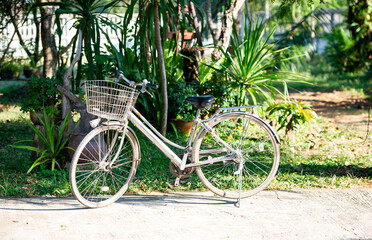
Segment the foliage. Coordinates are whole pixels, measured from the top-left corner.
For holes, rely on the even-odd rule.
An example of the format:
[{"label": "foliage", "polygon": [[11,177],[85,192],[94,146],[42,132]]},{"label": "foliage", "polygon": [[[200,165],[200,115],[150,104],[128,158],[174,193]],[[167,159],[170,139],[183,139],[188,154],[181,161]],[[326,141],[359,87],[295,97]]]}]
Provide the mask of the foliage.
[{"label": "foliage", "polygon": [[[265,37],[265,24],[261,21],[254,22],[244,28],[245,32],[243,40],[239,42],[239,36],[235,27],[233,35],[231,39],[231,46],[227,51],[223,53],[225,58],[225,63],[222,67],[222,71],[224,71],[228,74],[230,87],[238,92],[238,100],[237,105],[245,105],[250,101],[255,104],[265,101],[271,101],[275,99],[275,95],[283,96],[287,94],[287,83],[294,74],[289,72],[283,72],[275,70],[275,65],[282,62],[290,59],[275,59],[271,57],[287,49],[275,49],[275,43],[271,44],[269,41],[275,31],[275,27]],[[284,95],[282,92],[275,83],[283,86],[284,90]],[[247,96],[251,97],[248,100]]]},{"label": "foliage", "polygon": [[[235,105],[237,101],[238,95],[237,91],[234,91],[230,86],[225,74],[218,71],[212,71],[210,75],[211,75],[209,80],[202,83],[199,92],[202,95],[211,95],[215,97],[215,101],[211,109],[213,111],[220,107],[230,107]],[[201,72],[201,77],[204,72]],[[213,68],[208,68],[211,69]]]},{"label": "foliage", "polygon": [[286,52],[282,52],[276,57],[283,58],[289,58],[293,56],[297,56],[291,59],[291,61],[285,61],[278,64],[277,66],[280,70],[285,71],[294,72],[304,74],[310,70],[309,64],[311,64],[310,61],[314,58],[312,54],[313,50],[308,46],[295,45],[291,45]]},{"label": "foliage", "polygon": [[[42,55],[39,48],[39,42],[40,36],[39,32],[40,20],[37,16],[37,9],[33,8],[34,4],[34,1],[12,0],[8,0],[6,1],[2,1],[0,5],[0,12],[1,16],[7,16],[6,18],[2,17],[0,21],[0,35],[3,34],[3,30],[10,24],[12,24],[15,30],[19,30],[19,27],[24,24],[29,15],[32,13],[32,22],[34,25],[36,30],[32,40],[31,38],[27,44],[22,35],[22,31],[19,31],[18,39],[20,44],[26,53],[30,60],[31,64],[36,65],[40,59]],[[4,50],[4,54],[8,53]]]},{"label": "foliage", "polygon": [[357,57],[353,61],[354,71],[357,70],[370,69],[372,66],[372,0],[348,0],[348,14],[347,21],[354,43],[353,50],[355,51],[354,55]]},{"label": "foliage", "polygon": [[54,112],[55,106],[58,100],[59,92],[57,88],[59,80],[52,78],[36,77],[32,76],[29,81],[27,81],[26,87],[27,91],[26,95],[23,99],[21,105],[22,106],[21,110],[25,112],[36,111],[40,111],[46,108],[48,113]]},{"label": "foliage", "polygon": [[[144,71],[140,69],[138,56],[136,56],[135,51],[130,48],[125,49],[125,51],[119,52],[112,46],[112,50],[116,56],[121,56],[115,59],[120,67],[122,68],[118,68],[123,71],[125,76],[130,79],[139,82],[146,78],[146,75]],[[161,96],[159,90],[148,90],[152,92],[152,97],[146,94],[140,94],[137,103],[136,108],[143,113],[146,118],[156,127],[160,125]],[[175,85],[182,80],[182,76],[183,72],[180,64],[182,64],[182,58],[178,55],[174,54],[171,47],[172,41],[166,41],[165,43],[164,54],[167,78],[169,81],[171,86]],[[154,75],[150,76],[150,82],[157,82]],[[156,65],[148,70],[152,71],[152,69],[157,67],[157,62],[155,62]]]},{"label": "foliage", "polygon": [[[106,47],[107,51],[111,53],[114,57],[113,62],[124,74],[129,79],[139,82],[146,78],[152,83],[156,83],[160,85],[160,75],[155,44],[154,15],[154,1],[147,1],[142,2],[137,0],[126,3],[127,10],[120,24],[113,23],[106,20],[105,25],[111,27],[117,35],[119,42],[118,46],[113,45],[108,35],[105,36],[109,44]],[[182,69],[180,65],[182,58],[178,55],[174,54],[176,44],[174,40],[165,41],[168,25],[167,18],[171,19],[173,30],[177,27],[176,21],[180,24],[181,28],[184,24],[184,15],[180,18],[178,14],[176,1],[167,1],[161,0],[159,6],[159,12],[162,23],[161,33],[163,41],[163,47],[166,64],[166,77],[170,82],[177,81],[182,77]],[[139,97],[137,106],[139,110],[145,109],[144,114],[155,126],[160,125],[160,112],[162,108],[162,94],[156,92],[153,99],[143,94]],[[136,11],[140,10],[133,25],[132,19]],[[180,5],[184,6],[185,1],[180,1]],[[131,47],[128,43],[133,44]]]},{"label": "foliage", "polygon": [[27,93],[26,88],[23,83],[23,85],[22,86],[18,86],[10,85],[3,88],[0,88],[0,92],[4,94],[3,95],[0,99],[0,104],[6,104],[4,105],[14,104],[18,104],[22,101],[26,94]]},{"label": "foliage", "polygon": [[[79,30],[81,30],[83,34],[83,47],[88,67],[86,73],[88,79],[104,79],[103,72],[103,64],[101,52],[101,42],[100,35],[102,31],[100,24],[103,18],[100,14],[117,4],[118,0],[107,1],[91,0],[86,1],[84,0],[66,0],[56,3],[48,3],[45,5],[56,5],[60,7],[56,11],[56,15],[57,33],[61,41],[62,28],[60,20],[60,15],[65,14],[74,14],[76,21],[75,26],[77,30],[74,41],[73,48],[74,50],[77,43]],[[73,90],[77,90],[80,86],[80,82],[82,78],[83,74],[81,66],[82,66],[82,58],[78,61],[77,75],[76,79],[73,79]],[[70,59],[74,58],[75,53],[73,52]]]},{"label": "foliage", "polygon": [[333,28],[332,32],[328,36],[328,40],[326,50],[326,55],[328,59],[333,66],[342,71],[351,71],[356,68],[355,63],[357,57],[353,48],[354,42],[349,31],[343,27]]},{"label": "foliage", "polygon": [[267,109],[268,115],[277,115],[277,121],[280,126],[277,131],[284,129],[286,134],[291,131],[297,128],[300,124],[304,123],[308,123],[314,120],[317,116],[315,112],[311,109],[311,105],[307,104],[302,106],[301,102],[293,101],[285,103],[279,103],[270,105]]},{"label": "foliage", "polygon": [[197,91],[197,87],[193,84],[189,83],[177,83],[179,84],[175,86],[170,89],[169,100],[170,105],[169,106],[169,114],[170,118],[183,119],[187,121],[190,121],[194,119],[196,112],[196,110],[193,105],[190,104],[185,101],[187,97],[192,96],[196,96],[198,95]]},{"label": "foliage", "polygon": [[168,83],[171,85],[178,82],[183,81],[183,77],[184,73],[183,68],[183,56],[180,55],[175,52],[175,42],[172,40],[168,40],[164,43],[163,50],[164,60],[166,71],[166,75]]},{"label": "foliage", "polygon": [[18,73],[21,69],[22,68],[20,64],[14,63],[13,63],[9,61],[10,62],[3,62],[1,66],[1,71],[3,72]]},{"label": "foliage", "polygon": [[[308,7],[312,7],[314,4],[314,0],[277,0],[273,0],[273,2],[280,2],[279,11],[279,16],[282,17],[290,13],[291,11],[291,9],[297,8],[302,5],[307,5]],[[315,0],[315,2],[325,3],[324,2],[324,0],[318,0],[320,1]]]},{"label": "foliage", "polygon": [[[18,149],[32,151],[39,153],[41,155],[34,162],[27,172],[30,173],[34,167],[50,162],[51,162],[51,170],[53,171],[57,163],[58,167],[63,158],[61,151],[67,149],[75,150],[66,146],[69,138],[63,138],[64,132],[67,126],[72,120],[72,116],[63,120],[60,126],[54,123],[54,115],[52,114],[48,115],[45,109],[43,112],[44,120],[37,116],[45,130],[45,135],[42,130],[41,130],[25,119],[23,119],[26,123],[38,137],[41,141],[43,147],[39,148],[27,145],[18,145],[21,143],[32,142],[32,140],[28,140],[20,141],[15,143],[16,145],[11,145],[9,146]],[[57,136],[55,139],[55,134],[57,131]]]}]

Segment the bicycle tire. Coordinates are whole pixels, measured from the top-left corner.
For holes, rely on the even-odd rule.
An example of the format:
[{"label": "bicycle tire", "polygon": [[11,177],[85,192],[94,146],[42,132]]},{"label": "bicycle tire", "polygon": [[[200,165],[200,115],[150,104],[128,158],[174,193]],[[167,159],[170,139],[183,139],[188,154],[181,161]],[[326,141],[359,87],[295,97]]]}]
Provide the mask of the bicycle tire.
[{"label": "bicycle tire", "polygon": [[[76,199],[82,204],[88,207],[93,208],[104,207],[118,200],[127,190],[129,185],[133,179],[140,161],[140,150],[138,140],[132,129],[127,127],[125,137],[122,141],[123,133],[123,126],[117,125],[108,126],[101,126],[94,129],[84,138],[77,148],[73,157],[70,168],[70,183],[71,189]],[[110,163],[113,163],[110,168]]]},{"label": "bicycle tire", "polygon": [[236,157],[232,159],[199,166],[195,168],[198,177],[207,188],[216,194],[223,197],[236,199],[249,197],[257,193],[265,188],[275,176],[279,165],[280,158],[278,141],[276,136],[272,129],[261,119],[248,113],[240,112],[224,113],[207,124],[219,137],[235,149],[236,152],[241,152],[240,156],[244,161],[242,176],[241,196],[239,193],[239,174],[236,174],[240,163],[237,163],[237,154],[230,152],[205,129],[201,129],[195,140],[193,148],[193,162],[196,163],[212,159],[218,157]]}]

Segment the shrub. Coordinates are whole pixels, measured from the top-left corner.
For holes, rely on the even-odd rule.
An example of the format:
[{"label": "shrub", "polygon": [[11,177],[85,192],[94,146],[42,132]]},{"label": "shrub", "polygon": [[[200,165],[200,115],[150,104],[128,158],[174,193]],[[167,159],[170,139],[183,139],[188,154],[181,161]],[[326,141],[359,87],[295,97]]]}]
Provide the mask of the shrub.
[{"label": "shrub", "polygon": [[328,60],[333,66],[339,70],[344,71],[351,71],[355,69],[354,62],[354,57],[355,59],[353,48],[354,42],[351,36],[350,32],[342,27],[333,28],[332,32],[328,36],[328,40],[325,52]]},{"label": "shrub", "polygon": [[301,124],[309,122],[313,120],[317,117],[316,113],[311,109],[311,105],[307,104],[302,106],[301,102],[292,101],[285,103],[277,104],[273,104],[268,107],[267,110],[270,116],[274,116],[275,115],[280,126],[278,130],[284,129],[287,134]]},{"label": "shrub", "polygon": [[55,112],[55,106],[57,103],[60,94],[57,88],[58,84],[58,80],[54,78],[35,77],[31,77],[29,81],[27,82],[26,87],[27,91],[26,95],[21,104],[21,110],[24,112],[32,112],[30,111],[39,112],[43,110],[43,109],[47,109],[47,113]]},{"label": "shrub", "polygon": [[6,72],[17,73],[21,70],[21,66],[19,64],[15,64],[10,62],[6,62],[2,64],[1,71]]},{"label": "shrub", "polygon": [[196,108],[192,105],[188,103],[185,101],[187,97],[192,96],[196,96],[198,95],[196,86],[193,84],[179,83],[179,84],[170,89],[169,96],[169,114],[170,118],[183,119],[187,121],[190,121],[194,119],[196,112]]}]

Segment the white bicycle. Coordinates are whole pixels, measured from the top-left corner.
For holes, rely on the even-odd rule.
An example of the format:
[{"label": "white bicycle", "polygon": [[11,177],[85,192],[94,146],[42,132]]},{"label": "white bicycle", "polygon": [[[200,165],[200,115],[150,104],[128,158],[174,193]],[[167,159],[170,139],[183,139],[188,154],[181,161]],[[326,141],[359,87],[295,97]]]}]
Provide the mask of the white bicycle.
[{"label": "white bicycle", "polygon": [[[94,208],[106,206],[116,201],[126,192],[135,175],[141,159],[139,142],[133,130],[128,125],[129,121],[170,159],[172,172],[176,177],[176,185],[181,177],[187,177],[195,170],[199,178],[208,189],[220,196],[239,200],[257,193],[265,188],[275,176],[279,163],[279,138],[271,126],[254,113],[255,106],[220,108],[208,119],[200,119],[200,110],[209,109],[214,100],[213,96],[188,97],[186,101],[198,108],[186,146],[181,146],[163,137],[134,107],[138,94],[148,92],[147,88],[157,89],[156,85],[150,84],[146,79],[141,83],[136,83],[119,74],[118,79],[124,80],[127,85],[112,81],[94,80],[85,82],[87,111],[99,118],[90,121],[93,129],[82,141],[76,150],[71,163],[70,172],[70,183],[73,194],[79,202],[88,207]],[[170,149],[167,144],[183,150],[183,155],[179,156]],[[193,135],[199,129],[193,141]],[[140,91],[136,90],[140,86]]]}]

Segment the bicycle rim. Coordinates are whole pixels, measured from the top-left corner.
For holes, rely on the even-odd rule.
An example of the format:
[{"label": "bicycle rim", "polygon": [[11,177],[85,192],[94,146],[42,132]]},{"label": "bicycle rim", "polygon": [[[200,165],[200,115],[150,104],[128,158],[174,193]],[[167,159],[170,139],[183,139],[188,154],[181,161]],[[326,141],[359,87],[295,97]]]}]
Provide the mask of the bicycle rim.
[{"label": "bicycle rim", "polygon": [[221,158],[226,158],[227,160],[204,165],[196,168],[198,176],[208,189],[221,196],[228,198],[239,198],[239,157],[243,160],[241,180],[241,197],[244,198],[255,194],[265,188],[275,176],[279,163],[279,147],[275,139],[273,132],[259,119],[249,114],[241,113],[231,113],[222,115],[209,124],[209,125],[219,137],[230,145],[235,151],[229,151],[209,133],[203,129],[198,138],[195,142],[193,156],[194,162],[199,162]]},{"label": "bicycle rim", "polygon": [[85,206],[94,208],[98,207],[102,207],[112,203],[122,196],[126,191],[136,172],[140,157],[138,141],[133,132],[128,127],[124,140],[121,126],[103,126],[95,129],[86,136],[76,150],[71,164],[70,173],[70,182],[72,191],[76,198]]}]

